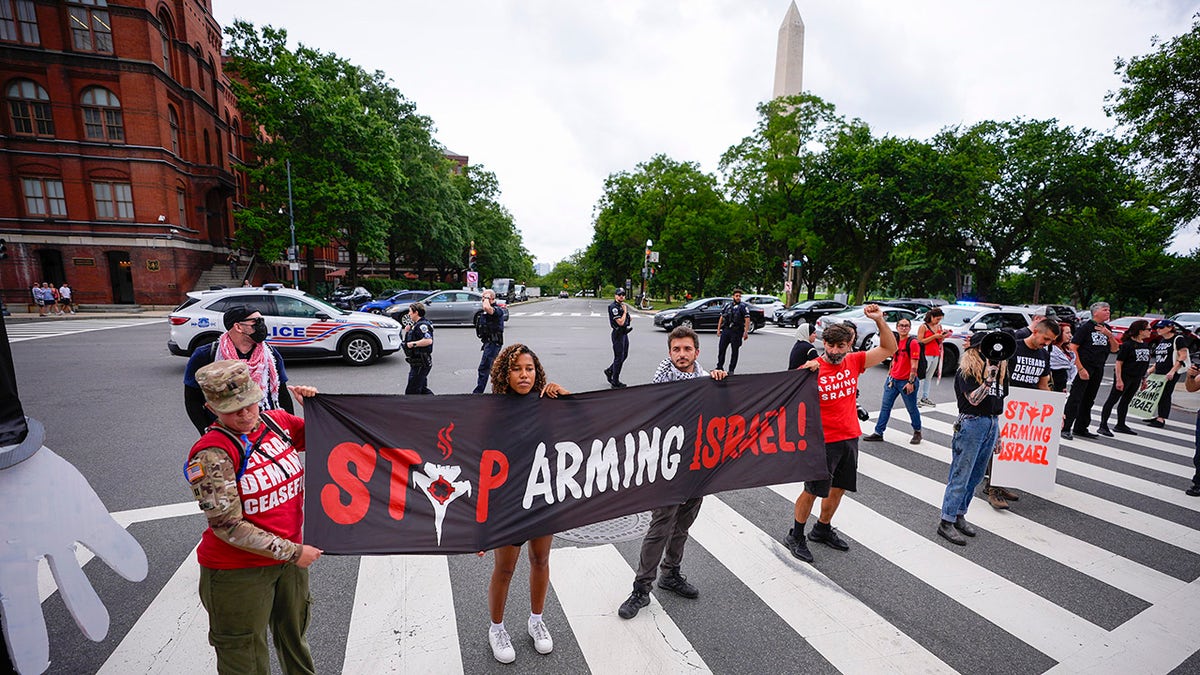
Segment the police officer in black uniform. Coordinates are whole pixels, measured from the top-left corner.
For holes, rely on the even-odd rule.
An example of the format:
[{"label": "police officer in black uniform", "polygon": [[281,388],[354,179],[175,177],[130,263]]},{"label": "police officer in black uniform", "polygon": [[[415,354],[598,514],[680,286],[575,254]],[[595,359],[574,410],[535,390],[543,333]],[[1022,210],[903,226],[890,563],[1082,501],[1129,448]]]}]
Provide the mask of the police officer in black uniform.
[{"label": "police officer in black uniform", "polygon": [[632,330],[631,321],[625,299],[625,288],[616,288],[614,301],[608,306],[608,316],[611,332],[611,338],[614,356],[613,363],[603,371],[613,389],[627,387],[620,380],[620,374],[622,366],[628,355],[629,344],[628,333]]},{"label": "police officer in black uniform", "polygon": [[727,374],[731,375],[735,372],[738,361],[738,354],[743,340],[748,339],[750,324],[749,307],[741,301],[742,295],[741,289],[734,289],[732,295],[733,301],[723,309],[718,322],[719,345],[717,370],[724,370],[724,366],[727,347],[732,347],[732,353]]},{"label": "police officer in black uniform", "polygon": [[426,308],[422,302],[415,302],[410,305],[409,316],[413,323],[405,334],[403,346],[410,366],[409,378],[405,392],[406,395],[431,395],[434,393],[427,387],[427,379],[432,367],[433,337],[433,325],[425,318]]},{"label": "police officer in black uniform", "polygon": [[503,345],[503,336],[505,317],[504,309],[496,305],[496,295],[494,290],[488,289],[482,293],[482,312],[476,326],[477,336],[482,340],[482,355],[478,370],[478,377],[477,384],[472,393],[482,395],[489,380],[492,366]]}]

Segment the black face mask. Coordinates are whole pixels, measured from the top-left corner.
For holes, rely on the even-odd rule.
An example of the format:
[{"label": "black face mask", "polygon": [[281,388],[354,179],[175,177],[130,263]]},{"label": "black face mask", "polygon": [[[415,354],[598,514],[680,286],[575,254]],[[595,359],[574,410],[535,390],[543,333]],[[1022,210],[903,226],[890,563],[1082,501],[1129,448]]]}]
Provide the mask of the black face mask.
[{"label": "black face mask", "polygon": [[266,340],[268,333],[265,324],[265,320],[262,318],[253,319],[253,330],[249,336],[255,343],[262,343]]}]

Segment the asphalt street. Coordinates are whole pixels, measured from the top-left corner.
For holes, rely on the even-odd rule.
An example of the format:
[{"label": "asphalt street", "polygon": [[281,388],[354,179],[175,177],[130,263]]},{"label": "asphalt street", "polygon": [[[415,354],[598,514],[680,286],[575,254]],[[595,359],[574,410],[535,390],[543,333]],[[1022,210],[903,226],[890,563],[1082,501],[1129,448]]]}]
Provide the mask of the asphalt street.
[{"label": "asphalt street", "polygon": [[[638,549],[637,538],[594,546],[556,539],[546,620],[556,640],[553,654],[537,656],[523,633],[527,563],[520,564],[509,601],[508,623],[519,657],[510,667],[495,663],[487,645],[486,589],[492,560],[474,556],[424,557],[447,577],[430,601],[448,616],[441,624],[416,600],[431,591],[411,582],[406,561],[325,556],[312,568],[313,614],[309,636],[319,672],[403,672],[404,662],[366,658],[409,643],[453,655],[435,670],[447,672],[864,672],[899,671],[1039,673],[1054,669],[1121,673],[1110,651],[1141,656],[1142,672],[1200,672],[1200,500],[1183,496],[1190,470],[1192,416],[1177,412],[1167,430],[1064,445],[1057,493],[1044,497],[1028,495],[1009,513],[994,512],[978,499],[972,507],[983,533],[966,548],[951,548],[933,536],[938,511],[929,501],[944,485],[953,412],[952,381],[934,387],[923,446],[909,446],[907,414],[894,415],[886,444],[865,444],[859,489],[834,520],[853,548],[846,554],[821,547],[815,567],[794,561],[782,546],[797,485],[747,490],[707,497],[686,555],[685,571],[703,593],[697,601],[655,591],[656,603],[631,622],[615,618],[616,608],[628,593]],[[150,575],[141,583],[129,583],[95,560],[84,568],[112,615],[108,637],[98,644],[84,639],[52,585],[43,604],[51,638],[51,673],[205,672],[212,666],[188,565],[205,524],[182,477],[183,458],[196,436],[181,406],[184,359],[168,354],[166,319],[112,318],[110,328],[16,340],[12,347],[24,411],[47,426],[46,444],[85,474],[109,511],[124,518],[150,558]],[[571,298],[513,306],[505,343],[524,342],[537,351],[550,379],[573,391],[608,388],[602,370],[612,359],[603,299]],[[369,367],[352,368],[335,359],[287,362],[291,383],[315,385],[323,393],[403,393],[409,366],[396,354]],[[437,328],[430,388],[437,394],[465,394],[474,387],[480,347],[471,327]],[[771,327],[752,335],[741,351],[738,376],[784,369],[794,332]],[[647,383],[666,352],[666,334],[639,315],[622,379],[630,385]],[[861,403],[877,410],[885,368],[863,375]],[[600,599],[581,597],[580,580],[612,577],[611,589]],[[702,332],[700,363],[710,370],[716,363],[717,337]],[[405,609],[374,615],[369,597],[403,597]],[[365,624],[390,637],[361,641]],[[1183,630],[1186,644],[1162,645]]]}]

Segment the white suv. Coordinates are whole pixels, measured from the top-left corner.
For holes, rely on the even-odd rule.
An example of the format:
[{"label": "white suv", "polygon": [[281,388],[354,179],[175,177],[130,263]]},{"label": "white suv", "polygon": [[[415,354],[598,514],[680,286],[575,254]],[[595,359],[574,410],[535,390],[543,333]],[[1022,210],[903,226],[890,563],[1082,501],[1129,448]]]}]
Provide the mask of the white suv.
[{"label": "white suv", "polygon": [[[995,304],[962,302],[939,307],[945,313],[941,326],[952,331],[943,344],[943,372],[953,373],[967,341],[972,333],[979,330],[1007,329],[1014,330],[1028,327],[1032,321],[1033,315],[1030,307],[1006,306]],[[917,322],[914,321],[913,335],[916,335]]]},{"label": "white suv", "polygon": [[224,332],[223,313],[235,305],[247,305],[262,313],[268,330],[268,343],[277,348],[284,357],[313,357],[339,355],[350,365],[366,365],[401,348],[401,325],[394,320],[367,313],[340,310],[319,299],[300,291],[286,288],[279,284],[267,284],[260,288],[238,288],[189,292],[187,300],[173,311],[168,318],[170,325],[169,351],[174,355],[189,356],[199,346],[214,341]]}]

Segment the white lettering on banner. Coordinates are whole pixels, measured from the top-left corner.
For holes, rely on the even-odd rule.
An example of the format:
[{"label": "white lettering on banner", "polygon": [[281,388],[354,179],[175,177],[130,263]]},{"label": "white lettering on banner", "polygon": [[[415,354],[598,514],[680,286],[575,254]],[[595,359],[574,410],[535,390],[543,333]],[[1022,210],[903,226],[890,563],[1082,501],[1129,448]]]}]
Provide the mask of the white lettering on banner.
[{"label": "white lettering on banner", "polygon": [[1128,411],[1130,416],[1142,419],[1157,418],[1157,408],[1164,391],[1167,377],[1164,375],[1152,374],[1146,377],[1146,387],[1141,389],[1131,402]]},{"label": "white lettering on banner", "polygon": [[[616,437],[591,440],[591,450],[586,460],[581,445],[571,441],[561,441],[554,444],[556,459],[553,470],[547,454],[547,443],[539,443],[535,451],[522,502],[523,509],[531,508],[535,499],[540,498],[548,505],[564,501],[568,498],[581,499],[608,491],[661,480],[668,481],[675,477],[682,460],[680,453],[685,436],[683,426],[672,426],[664,430],[657,426],[624,435],[624,462],[619,462]],[[583,485],[576,477],[583,469]]]},{"label": "white lettering on banner", "polygon": [[1022,489],[1045,494],[1053,492],[1056,476],[1061,419],[1066,397],[1064,393],[1025,388],[1011,388],[1000,421],[999,451],[993,458],[991,481],[993,485]]}]

